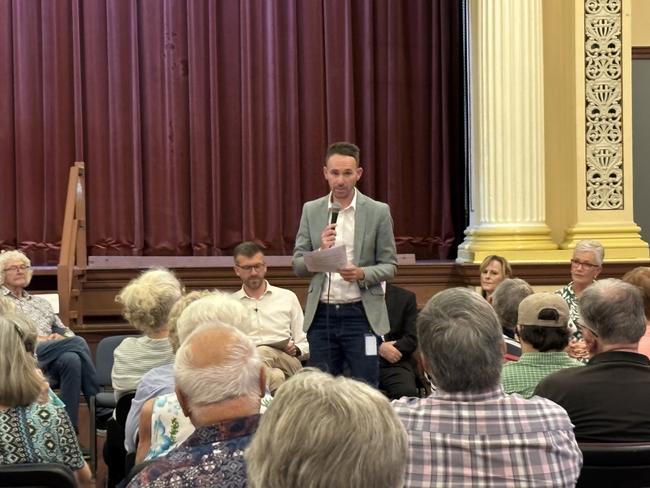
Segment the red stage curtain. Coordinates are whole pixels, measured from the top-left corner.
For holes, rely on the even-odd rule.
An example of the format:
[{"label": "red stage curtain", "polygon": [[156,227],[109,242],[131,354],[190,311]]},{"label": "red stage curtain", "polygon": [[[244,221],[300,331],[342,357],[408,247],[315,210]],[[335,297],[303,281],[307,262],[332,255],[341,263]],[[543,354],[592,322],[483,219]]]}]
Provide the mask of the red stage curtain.
[{"label": "red stage curtain", "polygon": [[415,252],[419,258],[446,258],[453,254],[464,229],[464,185],[460,3],[456,0],[140,0],[0,0],[0,178],[4,185],[1,193],[0,246],[23,248],[38,263],[57,261],[68,167],[75,160],[86,161],[89,254],[98,255],[226,255],[240,241],[254,239],[267,246],[270,254],[291,254],[303,202],[326,192],[321,160],[328,142],[351,139],[361,147],[364,175],[359,185],[362,192],[391,204],[399,252]]}]

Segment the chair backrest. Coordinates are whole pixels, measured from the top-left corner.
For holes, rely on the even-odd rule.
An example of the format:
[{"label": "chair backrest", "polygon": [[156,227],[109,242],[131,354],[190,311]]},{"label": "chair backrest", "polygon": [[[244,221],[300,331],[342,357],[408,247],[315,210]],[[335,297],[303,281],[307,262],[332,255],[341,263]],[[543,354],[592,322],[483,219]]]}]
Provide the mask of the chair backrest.
[{"label": "chair backrest", "polygon": [[127,335],[117,335],[103,338],[98,344],[96,351],[96,360],[95,360],[98,382],[100,386],[110,386],[112,383],[111,376],[114,360],[114,351],[125,338],[131,336]]},{"label": "chair backrest", "polygon": [[0,487],[42,488],[46,487],[67,488],[75,488],[77,485],[72,471],[64,465],[47,463],[31,463],[27,464],[18,464],[0,465]]},{"label": "chair backrest", "polygon": [[582,470],[576,487],[645,487],[650,486],[650,443],[580,443],[580,448],[584,457]]}]

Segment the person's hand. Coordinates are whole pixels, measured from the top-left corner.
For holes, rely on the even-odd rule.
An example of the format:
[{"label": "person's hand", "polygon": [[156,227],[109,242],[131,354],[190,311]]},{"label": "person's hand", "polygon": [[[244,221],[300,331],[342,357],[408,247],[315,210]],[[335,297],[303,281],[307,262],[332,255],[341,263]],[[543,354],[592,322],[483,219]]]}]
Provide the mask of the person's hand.
[{"label": "person's hand", "polygon": [[362,268],[356,266],[350,263],[349,263],[344,267],[337,270],[337,271],[345,281],[350,282],[362,281],[365,278],[365,274]]},{"label": "person's hand", "polygon": [[399,361],[402,357],[402,353],[395,347],[395,341],[388,341],[381,344],[379,348],[379,355],[387,361],[391,363],[395,363]]},{"label": "person's hand", "polygon": [[572,339],[567,347],[566,352],[572,357],[578,359],[589,359],[591,354],[590,349],[584,339],[574,340]]},{"label": "person's hand", "polygon": [[289,340],[289,341],[285,347],[284,350],[285,353],[291,356],[296,356],[296,352],[297,352],[295,344],[293,340]]},{"label": "person's hand", "polygon": [[336,237],[336,224],[330,224],[325,227],[321,233],[321,243],[320,250],[328,249],[334,246]]},{"label": "person's hand", "polygon": [[45,336],[38,336],[37,341],[39,342],[43,342],[47,341],[56,340],[57,338],[57,334],[56,333],[52,333],[52,334]]}]

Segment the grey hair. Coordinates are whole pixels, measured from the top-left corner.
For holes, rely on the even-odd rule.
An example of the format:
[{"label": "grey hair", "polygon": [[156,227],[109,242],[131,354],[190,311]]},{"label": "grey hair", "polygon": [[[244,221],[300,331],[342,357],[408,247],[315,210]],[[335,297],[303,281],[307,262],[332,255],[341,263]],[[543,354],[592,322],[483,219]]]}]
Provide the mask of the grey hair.
[{"label": "grey hair", "polygon": [[587,288],[579,299],[579,306],[581,315],[587,328],[593,330],[603,342],[613,344],[622,343],[629,344],[638,342],[645,333],[646,327],[643,298],[640,290],[635,286],[617,279],[610,278],[598,281]]},{"label": "grey hair", "polygon": [[[182,391],[191,407],[195,408],[217,403],[232,398],[246,397],[256,401],[261,398],[260,379],[262,362],[254,345],[245,335],[234,327],[227,325],[207,325],[199,326],[182,344],[176,355],[174,369],[176,387]],[[214,341],[209,340],[211,335],[221,338],[222,349],[215,347],[209,365],[198,367],[193,363],[198,348],[214,346]]]},{"label": "grey hair", "polygon": [[0,318],[0,378],[0,404],[12,407],[19,406],[26,406],[36,401],[41,393],[44,380],[37,369],[36,359],[33,354],[37,338],[36,326],[24,317],[17,315],[7,315]]},{"label": "grey hair", "polygon": [[214,292],[208,290],[196,290],[188,293],[184,295],[175,303],[170,312],[168,318],[169,334],[168,338],[174,352],[178,350],[180,346],[180,340],[178,336],[177,324],[180,316],[185,309],[193,302],[201,298],[209,295]]},{"label": "grey hair", "polygon": [[574,255],[579,252],[590,252],[594,253],[595,259],[598,266],[602,266],[604,259],[604,249],[601,243],[595,240],[582,240],[577,243],[574,249]]},{"label": "grey hair", "polygon": [[337,377],[306,367],[280,386],[272,403],[261,419],[259,427],[245,454],[249,487],[254,488],[269,488],[300,487],[305,488],[356,487],[394,488],[403,486],[408,450],[407,432],[387,400],[380,392],[365,384],[349,378]]},{"label": "grey hair", "polygon": [[[5,274],[6,276],[5,268],[8,263],[12,261],[17,261],[21,262],[27,266],[31,266],[31,262],[27,256],[22,252],[18,250],[11,250],[0,253],[0,285],[5,285]],[[27,276],[26,287],[30,284],[33,275],[33,271],[31,268],[26,272]]]},{"label": "grey hair", "polygon": [[514,330],[517,324],[518,310],[519,305],[523,299],[534,293],[532,287],[524,280],[516,278],[506,279],[500,283],[494,291],[492,297],[492,305],[500,321],[502,328],[510,330]]},{"label": "grey hair", "polygon": [[210,294],[195,301],[188,306],[181,314],[177,321],[177,333],[181,345],[189,335],[197,328],[202,325],[229,325],[247,333],[249,330],[250,319],[248,309],[239,301],[228,295],[218,291],[215,291]]},{"label": "grey hair", "polygon": [[183,286],[172,272],[164,268],[152,268],[134,279],[122,289],[115,301],[123,305],[123,314],[127,321],[137,329],[145,333],[155,332],[167,324],[170,311],[177,300],[182,296]]},{"label": "grey hair", "polygon": [[418,316],[417,329],[420,347],[429,373],[437,387],[449,392],[478,392],[499,385],[503,355],[503,338],[502,331],[497,315],[487,301],[474,291],[464,288],[452,288],[440,292],[430,299]]}]

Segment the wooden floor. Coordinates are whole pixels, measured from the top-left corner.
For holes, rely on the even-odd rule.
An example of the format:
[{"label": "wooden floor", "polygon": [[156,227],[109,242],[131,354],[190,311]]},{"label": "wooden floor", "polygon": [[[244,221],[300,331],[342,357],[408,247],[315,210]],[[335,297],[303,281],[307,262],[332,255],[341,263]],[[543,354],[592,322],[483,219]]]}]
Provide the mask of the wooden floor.
[{"label": "wooden floor", "polygon": [[[80,403],[79,422],[79,439],[81,446],[90,449],[89,422],[89,411],[86,403]],[[97,435],[97,471],[95,474],[95,487],[104,487],[106,479],[107,471],[106,465],[104,464],[102,454],[105,437],[102,435]],[[86,461],[90,464],[90,460]]]}]

